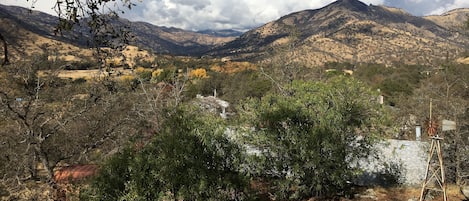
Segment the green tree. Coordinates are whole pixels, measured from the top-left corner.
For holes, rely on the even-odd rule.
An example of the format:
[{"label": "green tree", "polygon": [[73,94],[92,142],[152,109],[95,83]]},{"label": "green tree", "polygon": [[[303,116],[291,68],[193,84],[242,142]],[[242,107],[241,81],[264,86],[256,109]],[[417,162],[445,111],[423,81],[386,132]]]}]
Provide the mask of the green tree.
[{"label": "green tree", "polygon": [[266,79],[259,71],[255,70],[246,70],[244,71],[238,72],[231,74],[214,72],[210,72],[209,77],[204,79],[197,80],[190,85],[186,93],[189,99],[194,98],[196,94],[200,94],[205,96],[209,95],[213,95],[215,89],[218,96],[223,99],[233,104],[236,104],[242,100],[249,98],[260,98],[271,89],[271,81]]},{"label": "green tree", "polygon": [[256,128],[246,138],[246,144],[256,148],[261,153],[253,157],[252,170],[261,176],[270,179],[275,193],[280,200],[289,199],[296,200],[313,196],[332,196],[346,193],[348,189],[348,184],[359,171],[355,165],[359,158],[368,156],[372,142],[375,140],[383,120],[381,110],[376,101],[377,96],[356,80],[342,77],[337,77],[324,83],[317,82],[294,81],[291,85],[285,88],[285,94],[271,94],[264,97],[260,100],[253,99],[241,107],[241,117],[248,122],[247,126]]},{"label": "green tree", "polygon": [[256,70],[245,70],[247,71],[242,71],[232,75],[226,81],[223,91],[225,92],[225,96],[223,98],[232,103],[237,103],[242,100],[248,98],[261,98],[265,94],[271,89],[271,82],[264,76],[262,76],[260,72]]},{"label": "green tree", "polygon": [[424,73],[421,73],[432,68],[427,66],[415,65],[398,65],[394,67],[385,67],[384,65],[374,64],[362,64],[357,67],[354,76],[368,84],[375,89],[380,89],[380,90],[386,98],[385,99],[386,102],[391,105],[395,105],[401,102],[401,100],[408,98],[413,95],[413,90],[418,87],[421,80],[425,78]]},{"label": "green tree", "polygon": [[173,111],[165,111],[171,113],[165,119],[159,132],[155,134],[151,142],[143,148],[127,150],[113,157],[103,166],[100,174],[90,188],[92,195],[96,196],[96,200],[147,200],[151,199],[160,200],[168,199],[199,200],[239,200],[246,196],[247,181],[238,168],[242,159],[240,147],[229,140],[225,134],[226,128],[220,119],[209,114],[205,115],[196,109],[187,107],[180,107]]}]

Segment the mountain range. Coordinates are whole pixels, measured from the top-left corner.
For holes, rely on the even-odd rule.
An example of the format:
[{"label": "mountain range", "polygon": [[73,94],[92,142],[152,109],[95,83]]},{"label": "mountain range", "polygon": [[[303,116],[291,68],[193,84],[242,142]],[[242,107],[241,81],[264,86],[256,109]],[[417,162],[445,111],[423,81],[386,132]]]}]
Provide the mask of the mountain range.
[{"label": "mountain range", "polygon": [[290,61],[304,63],[310,66],[320,65],[329,62],[361,62],[391,64],[395,62],[413,64],[435,64],[442,61],[459,57],[466,51],[469,37],[462,27],[463,22],[467,19],[465,15],[469,14],[469,9],[459,9],[440,16],[416,17],[400,9],[380,6],[367,5],[357,0],[339,0],[320,9],[301,11],[284,16],[277,20],[268,23],[258,28],[249,31],[233,41],[212,51],[211,54],[228,56],[234,59],[271,60],[275,58],[283,60],[287,57]]},{"label": "mountain range", "polygon": [[[360,62],[390,64],[397,63],[434,65],[449,60],[453,60],[464,55],[469,44],[469,34],[462,26],[469,13],[469,9],[459,9],[440,15],[420,17],[414,16],[401,9],[381,6],[368,5],[356,0],[339,0],[322,8],[311,10],[305,10],[292,13],[244,33],[228,30],[215,31],[211,30],[196,32],[173,28],[158,26],[143,22],[132,22],[125,19],[121,19],[115,23],[128,27],[132,34],[134,39],[131,44],[154,53],[177,55],[222,57],[234,60],[242,60],[262,62],[279,60],[300,63],[311,66],[323,65],[328,62],[346,62],[355,63]],[[61,35],[54,35],[53,29],[59,20],[54,16],[20,7],[0,5],[0,31],[13,48],[12,52],[29,52],[40,51],[52,44],[73,51],[87,46],[87,31],[72,32]]]},{"label": "mountain range", "polygon": [[[234,39],[236,35],[237,31],[229,32],[226,30],[222,32],[207,31],[200,33],[173,28],[158,26],[143,22],[132,22],[123,18],[113,22],[118,27],[124,27],[131,32],[133,38],[131,44],[152,52],[157,53],[180,55],[190,55],[198,53],[201,51],[206,51],[215,45],[223,43]],[[54,30],[58,22],[58,18],[42,12],[29,10],[25,8],[13,6],[5,6],[0,4],[0,21],[2,25],[0,30],[11,43],[16,47],[20,47],[22,45],[14,45],[17,42],[24,45],[25,39],[31,39],[31,35],[37,35],[51,40],[57,42],[64,42],[79,47],[86,47],[90,41],[89,36],[89,30],[84,26],[75,27],[74,31],[66,32],[62,34],[54,34]]]}]

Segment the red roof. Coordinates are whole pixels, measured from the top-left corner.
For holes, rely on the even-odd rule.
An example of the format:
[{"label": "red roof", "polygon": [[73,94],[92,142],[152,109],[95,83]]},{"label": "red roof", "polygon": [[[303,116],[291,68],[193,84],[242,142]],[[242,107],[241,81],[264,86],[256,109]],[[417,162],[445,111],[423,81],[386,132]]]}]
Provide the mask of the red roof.
[{"label": "red roof", "polygon": [[57,183],[66,183],[70,182],[77,181],[93,176],[97,173],[98,167],[99,166],[90,164],[88,165],[77,165],[62,167],[58,168],[54,173],[54,178]]}]

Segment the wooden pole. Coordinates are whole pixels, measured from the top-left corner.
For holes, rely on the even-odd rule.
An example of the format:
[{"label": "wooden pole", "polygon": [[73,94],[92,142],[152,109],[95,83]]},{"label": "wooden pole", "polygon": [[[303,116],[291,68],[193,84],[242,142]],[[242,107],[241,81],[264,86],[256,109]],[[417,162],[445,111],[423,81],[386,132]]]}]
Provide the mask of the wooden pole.
[{"label": "wooden pole", "polygon": [[427,166],[425,174],[425,176],[421,191],[420,197],[420,201],[423,201],[425,197],[427,189],[426,187],[427,187],[429,177],[428,176],[430,169],[431,161],[433,154],[434,148],[434,141],[432,140],[430,147],[430,153],[427,162]]},{"label": "wooden pole", "polygon": [[441,178],[441,182],[440,187],[441,187],[443,191],[444,201],[447,201],[446,186],[444,165],[443,160],[443,156],[441,148],[440,140],[437,140],[437,151],[439,162]]},{"label": "wooden pole", "polygon": [[430,97],[430,101],[429,105],[430,103],[429,108],[429,120],[432,121],[432,100]]}]

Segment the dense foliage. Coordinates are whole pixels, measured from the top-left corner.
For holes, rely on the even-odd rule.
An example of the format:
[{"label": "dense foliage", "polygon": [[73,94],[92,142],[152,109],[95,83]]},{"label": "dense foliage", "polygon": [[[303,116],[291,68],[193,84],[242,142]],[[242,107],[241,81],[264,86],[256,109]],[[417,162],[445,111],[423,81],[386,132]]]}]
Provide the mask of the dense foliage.
[{"label": "dense foliage", "polygon": [[361,80],[365,82],[375,89],[379,89],[386,100],[385,100],[387,104],[394,105],[401,103],[401,99],[409,97],[413,95],[413,90],[418,87],[419,87],[420,81],[424,79],[426,75],[426,72],[431,70],[432,68],[428,66],[412,65],[399,65],[391,67],[387,67],[383,65],[375,64],[363,64],[358,66],[354,75]]},{"label": "dense foliage", "polygon": [[253,100],[244,105],[243,116],[256,130],[246,136],[247,143],[256,148],[261,153],[254,156],[252,162],[253,169],[260,177],[264,177],[273,182],[272,187],[278,199],[282,200],[289,199],[296,200],[313,196],[332,196],[347,193],[349,183],[358,172],[354,165],[357,160],[368,155],[372,144],[380,127],[380,108],[376,100],[376,96],[360,83],[352,79],[340,77],[324,82],[315,82],[295,81],[286,88],[287,94],[270,94],[259,100]]},{"label": "dense foliage", "polygon": [[91,188],[95,191],[86,199],[105,200],[162,200],[166,199],[203,200],[239,200],[246,196],[247,180],[239,170],[239,165],[242,159],[240,147],[229,140],[224,133],[226,128],[221,121],[208,115],[201,114],[197,109],[189,109],[180,107],[173,111],[166,111],[171,113],[165,120],[161,130],[153,138],[150,144],[144,147],[132,146],[111,158],[102,169],[100,174]]},{"label": "dense foliage", "polygon": [[271,87],[271,82],[262,75],[257,71],[253,70],[246,70],[244,71],[238,72],[230,74],[226,73],[211,72],[208,78],[196,81],[189,87],[187,92],[187,96],[191,97],[195,97],[196,94],[200,94],[205,96],[209,95],[213,95],[214,91],[216,90],[218,96],[231,103],[236,104],[242,100],[246,98],[259,98],[269,91]]}]

